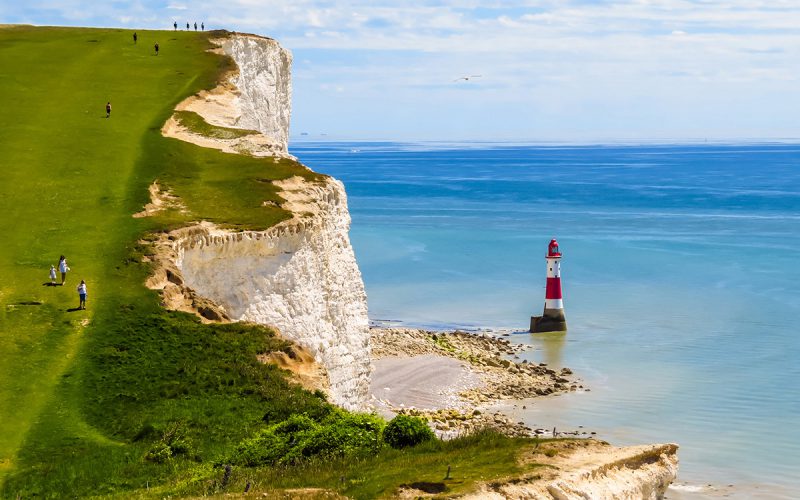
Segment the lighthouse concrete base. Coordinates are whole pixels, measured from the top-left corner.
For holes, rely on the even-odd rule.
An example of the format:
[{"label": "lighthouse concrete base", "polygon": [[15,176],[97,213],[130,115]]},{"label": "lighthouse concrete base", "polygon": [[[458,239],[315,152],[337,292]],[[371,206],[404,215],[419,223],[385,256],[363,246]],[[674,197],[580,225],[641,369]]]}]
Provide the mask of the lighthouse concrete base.
[{"label": "lighthouse concrete base", "polygon": [[567,332],[567,327],[566,320],[563,313],[563,310],[545,310],[545,311],[543,316],[532,316],[530,324],[530,333],[557,332]]}]

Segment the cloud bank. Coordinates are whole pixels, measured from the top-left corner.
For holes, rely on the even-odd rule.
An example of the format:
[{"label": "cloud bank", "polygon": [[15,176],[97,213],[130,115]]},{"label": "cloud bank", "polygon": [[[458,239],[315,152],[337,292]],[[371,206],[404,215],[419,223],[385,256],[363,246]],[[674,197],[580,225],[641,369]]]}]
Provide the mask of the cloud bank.
[{"label": "cloud bank", "polygon": [[[411,6],[387,1],[242,0],[177,2],[146,1],[98,3],[85,0],[35,0],[23,6],[0,6],[2,22],[167,28],[176,21],[204,21],[208,27],[253,32],[277,38],[295,53],[295,102],[294,133],[308,132],[310,138],[325,133],[338,137],[401,139],[576,140],[633,139],[772,138],[797,136],[794,118],[800,110],[797,80],[800,52],[800,4],[793,1],[632,0],[628,1],[420,1]],[[482,78],[455,82],[456,77],[479,74]]]}]

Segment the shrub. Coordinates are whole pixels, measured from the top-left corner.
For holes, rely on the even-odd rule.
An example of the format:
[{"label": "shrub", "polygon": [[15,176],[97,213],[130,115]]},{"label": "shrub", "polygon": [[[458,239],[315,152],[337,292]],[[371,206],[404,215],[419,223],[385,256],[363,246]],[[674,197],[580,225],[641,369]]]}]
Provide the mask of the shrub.
[{"label": "shrub", "polygon": [[374,415],[349,413],[339,410],[333,410],[320,423],[305,415],[294,415],[283,421],[261,430],[252,438],[242,441],[229,461],[234,464],[251,466],[299,463],[314,457],[364,456],[376,454],[383,445],[381,435],[384,425],[383,420]]},{"label": "shrub", "polygon": [[163,463],[171,460],[173,455],[172,450],[169,445],[161,441],[158,441],[149,449],[145,456],[145,460],[157,463]]},{"label": "shrub", "polygon": [[295,462],[315,456],[359,456],[377,454],[383,445],[381,434],[385,425],[384,421],[375,415],[350,413],[342,411],[333,411],[318,428],[304,436],[304,438],[293,451],[291,455],[286,457],[286,462]]},{"label": "shrub", "polygon": [[402,448],[416,445],[434,438],[434,434],[425,421],[421,418],[404,415],[398,415],[392,419],[386,427],[383,433],[383,440],[393,448]]},{"label": "shrub", "polygon": [[[166,462],[178,455],[190,455],[193,450],[191,441],[185,434],[183,423],[178,421],[168,424],[162,435],[160,440],[153,444],[145,456],[145,460],[160,463]],[[142,427],[150,434],[155,430],[148,424]],[[142,434],[143,430],[138,433]]]},{"label": "shrub", "polygon": [[237,448],[230,462],[236,464],[255,466],[283,462],[285,457],[291,452],[306,435],[317,429],[320,425],[305,415],[293,415],[282,422],[270,426],[260,431],[253,437],[242,442]]}]

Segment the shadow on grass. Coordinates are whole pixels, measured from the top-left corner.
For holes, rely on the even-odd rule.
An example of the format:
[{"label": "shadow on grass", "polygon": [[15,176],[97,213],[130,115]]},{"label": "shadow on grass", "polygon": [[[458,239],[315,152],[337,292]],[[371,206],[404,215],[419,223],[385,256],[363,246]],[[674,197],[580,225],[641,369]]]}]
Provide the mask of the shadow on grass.
[{"label": "shadow on grass", "polygon": [[447,488],[445,484],[441,482],[429,482],[422,481],[409,484],[401,484],[400,487],[402,489],[407,489],[409,488],[422,491],[429,494],[436,494],[445,492]]},{"label": "shadow on grass", "polygon": [[75,308],[70,308],[65,311],[70,312],[74,312],[82,310],[86,310],[79,307],[73,307]]}]

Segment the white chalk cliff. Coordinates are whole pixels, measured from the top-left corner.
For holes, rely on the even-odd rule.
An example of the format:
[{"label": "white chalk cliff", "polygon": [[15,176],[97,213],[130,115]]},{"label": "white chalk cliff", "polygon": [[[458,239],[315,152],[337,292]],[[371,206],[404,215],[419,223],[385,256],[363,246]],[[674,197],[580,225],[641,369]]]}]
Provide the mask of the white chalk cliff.
[{"label": "white chalk cliff", "polygon": [[[280,195],[288,201],[280,206],[293,213],[293,218],[265,231],[230,232],[206,223],[176,231],[162,241],[171,262],[167,279],[150,279],[153,287],[181,300],[199,295],[216,303],[230,320],[255,322],[276,327],[283,335],[308,349],[328,373],[330,393],[333,402],[348,409],[366,409],[369,388],[370,354],[366,293],[348,236],[350,221],[344,185],[328,176],[314,182],[295,177],[274,183],[282,189]],[[217,88],[187,99],[176,109],[196,112],[213,125],[260,131],[257,137],[245,136],[246,143],[220,140],[199,136],[181,127],[173,118],[161,129],[165,135],[229,152],[244,151],[255,156],[287,156],[291,96],[290,53],[273,40],[252,35],[232,34],[217,41],[223,52],[233,58],[239,69]]]},{"label": "white chalk cliff", "polygon": [[290,52],[279,45],[277,41],[261,37],[245,35],[234,35],[223,39],[222,46],[224,53],[232,57],[239,68],[239,73],[232,81],[239,93],[239,98],[235,105],[239,115],[232,125],[238,128],[258,130],[264,135],[270,138],[286,152],[288,145],[292,92],[291,79],[291,69],[292,57]]},{"label": "white chalk cliff", "polygon": [[225,232],[205,223],[192,234],[175,241],[176,263],[187,285],[203,296],[223,306],[232,319],[259,323],[277,327],[283,335],[306,347],[327,370],[333,402],[348,409],[364,409],[368,398],[370,370],[370,353],[366,295],[348,235],[350,221],[344,188],[340,181],[330,179],[320,184],[308,184],[297,177],[285,183],[293,186],[293,194],[284,194],[304,208],[303,215],[266,231]]},{"label": "white chalk cliff", "polygon": [[534,461],[546,464],[540,471],[531,476],[486,485],[478,492],[464,497],[471,500],[529,499],[544,500],[580,500],[593,499],[626,500],[659,500],[664,498],[668,487],[675,480],[678,469],[677,444],[648,445],[616,448],[601,442],[593,443],[586,440],[584,449],[578,444],[574,450],[563,450],[551,462],[545,457],[537,457]]}]

